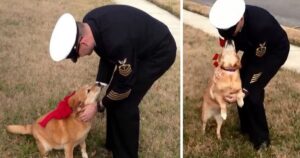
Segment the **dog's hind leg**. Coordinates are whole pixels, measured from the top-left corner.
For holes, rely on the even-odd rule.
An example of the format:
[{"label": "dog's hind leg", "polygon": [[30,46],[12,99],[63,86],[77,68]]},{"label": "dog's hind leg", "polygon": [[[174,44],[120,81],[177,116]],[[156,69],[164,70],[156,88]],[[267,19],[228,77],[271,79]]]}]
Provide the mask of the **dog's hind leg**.
[{"label": "dog's hind leg", "polygon": [[88,155],[86,151],[86,144],[84,140],[82,143],[80,143],[81,152],[82,156],[82,158],[88,158]]},{"label": "dog's hind leg", "polygon": [[48,156],[48,152],[50,151],[46,149],[41,142],[37,140],[36,143],[38,147],[40,154],[42,158],[47,158]]},{"label": "dog's hind leg", "polygon": [[212,115],[212,113],[208,108],[207,104],[204,100],[203,102],[202,109],[202,117],[201,115],[202,121],[202,133],[205,134],[205,132],[207,121]]},{"label": "dog's hind leg", "polygon": [[217,125],[216,134],[217,132],[217,137],[220,141],[222,139],[221,136],[221,132],[220,134],[222,124],[223,122],[223,117],[222,119],[221,115],[215,115],[215,117],[214,117],[216,121]]},{"label": "dog's hind leg", "polygon": [[215,99],[215,98],[213,90],[214,88],[214,84],[212,84],[211,88],[209,90],[210,97],[213,99]]}]

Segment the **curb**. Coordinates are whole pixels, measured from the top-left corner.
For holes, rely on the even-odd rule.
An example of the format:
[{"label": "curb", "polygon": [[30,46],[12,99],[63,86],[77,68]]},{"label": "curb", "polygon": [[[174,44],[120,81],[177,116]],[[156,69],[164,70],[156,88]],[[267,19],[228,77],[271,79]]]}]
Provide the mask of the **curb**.
[{"label": "curb", "polygon": [[[180,5],[179,3],[178,8],[171,8],[173,7],[169,5],[165,2],[161,2],[156,0],[146,0],[154,4],[162,9],[163,9],[174,15],[178,18],[180,18]],[[170,3],[172,2],[171,0]]]}]

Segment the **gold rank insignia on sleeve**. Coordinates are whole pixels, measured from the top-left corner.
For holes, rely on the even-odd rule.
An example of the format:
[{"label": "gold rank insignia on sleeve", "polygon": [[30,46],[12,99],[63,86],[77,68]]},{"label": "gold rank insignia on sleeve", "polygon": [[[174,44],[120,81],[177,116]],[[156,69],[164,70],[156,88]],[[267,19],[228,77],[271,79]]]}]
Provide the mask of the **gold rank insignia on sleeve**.
[{"label": "gold rank insignia on sleeve", "polygon": [[127,60],[127,59],[126,57],[123,61],[121,60],[118,61],[120,65],[118,67],[119,72],[122,76],[126,77],[132,72],[131,65],[130,64],[126,64]]},{"label": "gold rank insignia on sleeve", "polygon": [[126,92],[122,93],[118,93],[112,90],[108,93],[107,97],[110,99],[115,101],[122,100],[128,97],[131,92],[131,89]]},{"label": "gold rank insignia on sleeve", "polygon": [[251,79],[250,84],[254,83],[259,79],[262,74],[262,72],[261,72],[254,74]]},{"label": "gold rank insignia on sleeve", "polygon": [[256,56],[261,57],[266,53],[266,48],[267,50],[266,46],[266,42],[265,42],[261,44],[259,44],[259,46],[256,50]]}]

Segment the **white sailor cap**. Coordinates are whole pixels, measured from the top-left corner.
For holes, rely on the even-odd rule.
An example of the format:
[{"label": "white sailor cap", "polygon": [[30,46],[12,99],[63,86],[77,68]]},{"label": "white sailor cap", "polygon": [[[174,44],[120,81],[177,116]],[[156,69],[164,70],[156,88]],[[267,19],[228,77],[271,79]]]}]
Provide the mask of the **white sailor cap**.
[{"label": "white sailor cap", "polygon": [[71,14],[67,13],[64,13],[58,20],[55,26],[51,36],[49,48],[51,58],[55,61],[60,61],[67,58],[71,58],[73,62],[76,62],[78,55],[76,49],[78,34],[78,30],[75,19],[74,18]]},{"label": "white sailor cap", "polygon": [[238,22],[242,17],[245,11],[245,7],[246,7],[244,0],[217,0],[213,5],[210,11],[209,15],[209,19],[210,21],[216,28],[221,29],[228,29],[233,26],[237,24]]}]

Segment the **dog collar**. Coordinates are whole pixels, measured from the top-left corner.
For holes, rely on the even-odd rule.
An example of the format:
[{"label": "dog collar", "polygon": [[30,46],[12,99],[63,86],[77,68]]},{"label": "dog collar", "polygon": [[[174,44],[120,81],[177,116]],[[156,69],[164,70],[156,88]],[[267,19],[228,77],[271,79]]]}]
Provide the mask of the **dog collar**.
[{"label": "dog collar", "polygon": [[227,71],[232,72],[234,72],[238,69],[232,68],[225,68],[221,66],[221,69]]}]

